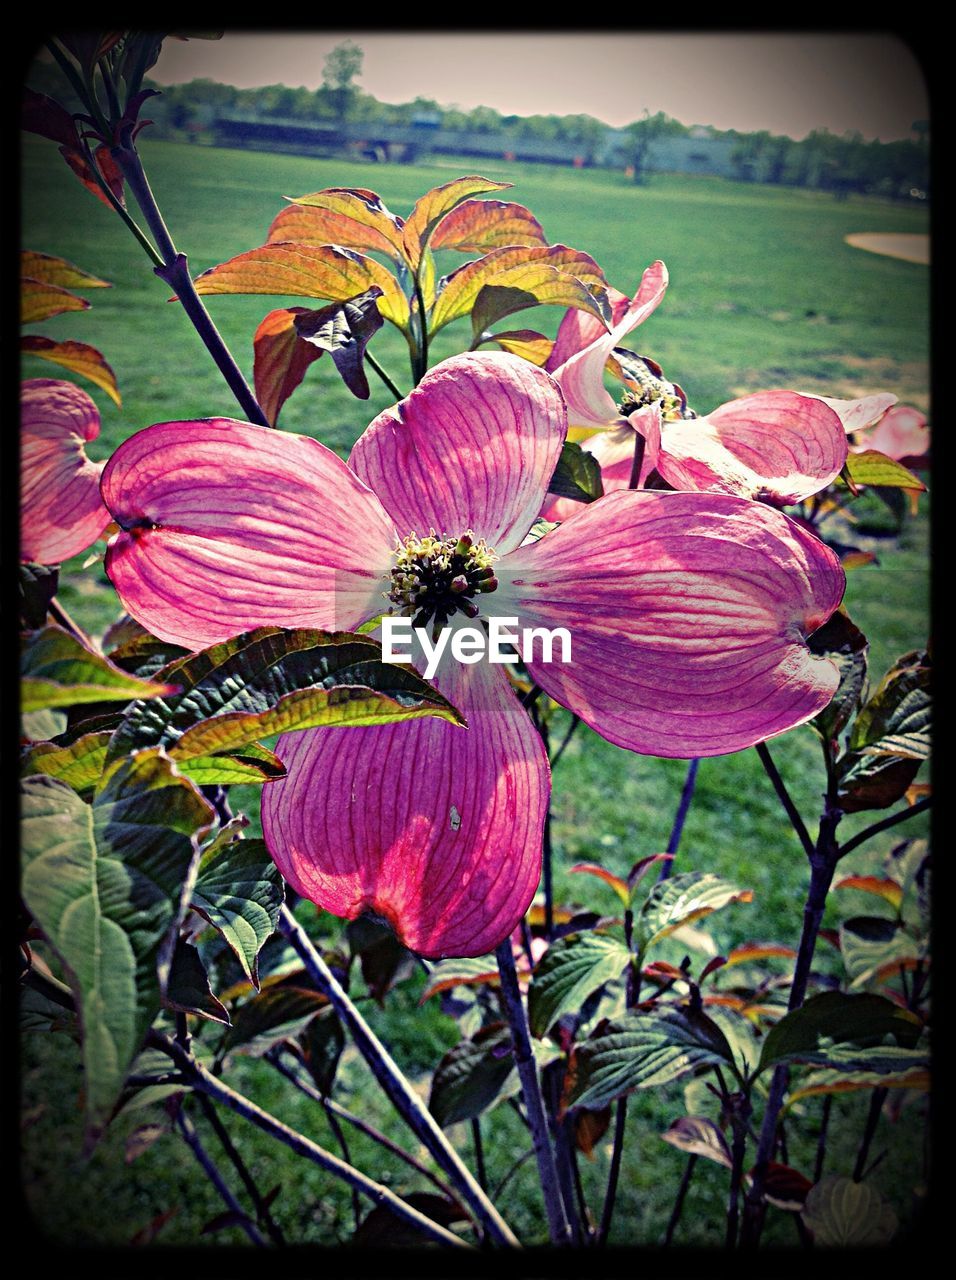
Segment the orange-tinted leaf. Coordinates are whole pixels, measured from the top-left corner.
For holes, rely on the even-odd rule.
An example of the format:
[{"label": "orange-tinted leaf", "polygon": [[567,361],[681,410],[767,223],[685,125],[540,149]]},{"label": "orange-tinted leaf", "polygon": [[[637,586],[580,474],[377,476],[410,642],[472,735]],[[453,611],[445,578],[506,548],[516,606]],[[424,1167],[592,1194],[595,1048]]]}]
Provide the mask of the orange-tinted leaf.
[{"label": "orange-tinted leaf", "polygon": [[403,238],[405,256],[413,270],[417,270],[422,255],[437,224],[460,203],[472,196],[486,192],[505,190],[513,184],[496,182],[479,176],[466,176],[442,185],[428,192],[417,201],[404,227]]},{"label": "orange-tinted leaf", "polygon": [[928,1069],[917,1067],[898,1073],[880,1073],[863,1071],[847,1073],[832,1069],[826,1069],[814,1072],[789,1093],[786,1103],[787,1110],[800,1099],[812,1096],[854,1092],[873,1088],[898,1089],[911,1089],[923,1092],[930,1090],[931,1078]]},{"label": "orange-tinted leaf", "polygon": [[[769,1161],[765,1175],[764,1194],[767,1201],[779,1208],[794,1212],[801,1210],[814,1184],[809,1178],[790,1166]],[[754,1175],[752,1170],[749,1176]]]},{"label": "orange-tinted leaf", "polygon": [[573,1120],[573,1134],[576,1147],[590,1160],[594,1160],[594,1147],[607,1131],[610,1123],[611,1109],[610,1106],[595,1111],[584,1109],[575,1112]]},{"label": "orange-tinted leaf", "polygon": [[90,303],[67,290],[58,286],[29,278],[24,278],[21,282],[21,324],[36,323],[63,312],[89,309]]},{"label": "orange-tinted leaf", "polygon": [[879,896],[889,903],[898,912],[903,896],[903,890],[901,885],[892,878],[881,878],[873,876],[850,876],[842,879],[834,885],[834,889],[851,888]]},{"label": "orange-tinted leaf", "polygon": [[305,307],[294,307],[271,311],[259,325],[254,336],[254,384],[256,398],[269,422],[275,427],[281,406],[303,380],[308,367],[323,353],[299,337],[294,326],[295,315],[308,313]]},{"label": "orange-tinted leaf", "polygon": [[430,974],[428,983],[419,1000],[419,1004],[423,1004],[431,996],[458,986],[468,986],[488,984],[499,980],[499,973],[494,956],[445,960],[436,965]]},{"label": "orange-tinted leaf", "polygon": [[612,873],[600,865],[591,863],[578,863],[570,868],[570,872],[585,873],[598,877],[611,887],[626,906],[630,906],[630,891],[626,881]]},{"label": "orange-tinted leaf", "polygon": [[912,805],[916,803],[921,799],[931,795],[932,790],[931,783],[914,783],[905,791],[905,799],[908,804]]},{"label": "orange-tinted leaf", "polygon": [[409,323],[408,302],[391,272],[376,261],[352,250],[332,245],[307,245],[284,242],[273,242],[239,255],[200,274],[196,279],[196,290],[201,294],[272,294],[298,296],[344,302],[376,285],[383,289],[378,304],[381,314],[404,331]]},{"label": "orange-tinted leaf", "polygon": [[840,553],[841,565],[846,569],[850,569],[862,567],[869,564],[876,563],[877,559],[875,553],[852,548]]},{"label": "orange-tinted leaf", "polygon": [[531,330],[519,330],[494,334],[489,337],[488,341],[493,341],[502,349],[527,360],[538,367],[544,366],[554,346],[554,340]]},{"label": "orange-tinted leaf", "polygon": [[702,1156],[730,1169],[733,1163],[729,1146],[718,1126],[710,1119],[698,1116],[683,1116],[675,1120],[661,1137],[666,1142],[689,1155]]},{"label": "orange-tinted leaf", "polygon": [[915,971],[919,967],[925,966],[927,959],[911,956],[896,959],[886,962],[873,970],[872,977],[879,981],[886,981],[903,973]]},{"label": "orange-tinted leaf", "polygon": [[90,345],[75,341],[56,342],[43,336],[35,335],[26,335],[21,338],[21,351],[58,364],[79,374],[105,390],[117,405],[122,406],[114,372],[99,351]]},{"label": "orange-tinted leaf", "polygon": [[111,287],[110,283],[89,274],[63,258],[38,252],[23,250],[21,254],[21,276],[49,284],[69,288],[74,287],[88,288]]},{"label": "orange-tinted leaf", "polygon": [[726,960],[726,966],[755,962],[774,957],[796,959],[796,951],[792,948],[781,944],[769,943],[749,942],[734,948],[728,953]]},{"label": "orange-tinted leaf", "polygon": [[[526,919],[531,929],[544,927],[546,920],[546,914],[544,905],[539,903],[533,903],[526,914]],[[569,923],[576,913],[570,908],[556,905],[553,909],[553,923],[557,925]]]},{"label": "orange-tinted leaf", "polygon": [[388,211],[374,192],[361,189],[337,189],[333,188],[297,198],[273,220],[267,241],[294,241],[316,244],[336,244],[365,251],[374,250],[384,252],[399,262],[403,262],[402,221]]},{"label": "orange-tinted leaf", "polygon": [[70,113],[60,104],[46,95],[37,92],[28,87],[23,88],[21,103],[21,126],[23,130],[32,132],[67,147],[74,148],[78,147],[78,137],[76,125]]},{"label": "orange-tinted leaf", "polygon": [[[449,322],[472,311],[481,290],[489,284],[534,292],[554,284],[557,274],[560,281],[568,276],[596,290],[607,286],[601,267],[589,255],[561,244],[550,246],[509,247],[493,250],[481,258],[466,264],[446,277],[432,312],[430,327],[435,332]],[[559,295],[540,299],[568,306],[580,306],[605,321],[611,320],[609,307],[596,308],[594,299],[585,291],[588,301],[582,305],[577,300],[564,302]],[[478,333],[493,321],[488,321],[475,329]],[[556,269],[556,272],[541,271],[542,267]],[[503,309],[499,315],[511,314]],[[567,296],[572,297],[569,284]]]},{"label": "orange-tinted leaf", "polygon": [[468,199],[444,216],[433,231],[429,247],[434,251],[441,249],[484,252],[498,247],[542,245],[548,244],[543,229],[531,212],[521,204],[491,200]]},{"label": "orange-tinted leaf", "polygon": [[[84,185],[90,191],[109,208],[114,208],[97,181],[82,151],[73,147],[63,146],[59,149],[65,161]],[[94,149],[93,155],[99,171],[107,185],[121,205],[125,207],[124,182],[122,173],[112,156],[108,147],[101,145]]]}]

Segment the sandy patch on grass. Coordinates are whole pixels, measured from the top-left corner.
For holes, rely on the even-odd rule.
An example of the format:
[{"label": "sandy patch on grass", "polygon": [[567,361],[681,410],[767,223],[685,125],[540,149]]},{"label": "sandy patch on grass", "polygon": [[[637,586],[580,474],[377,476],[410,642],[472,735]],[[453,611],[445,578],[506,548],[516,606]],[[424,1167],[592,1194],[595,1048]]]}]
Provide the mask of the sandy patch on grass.
[{"label": "sandy patch on grass", "polygon": [[872,233],[855,233],[845,237],[845,242],[853,247],[915,263],[926,265],[930,265],[930,247],[929,236],[925,234],[902,233],[894,234]]}]

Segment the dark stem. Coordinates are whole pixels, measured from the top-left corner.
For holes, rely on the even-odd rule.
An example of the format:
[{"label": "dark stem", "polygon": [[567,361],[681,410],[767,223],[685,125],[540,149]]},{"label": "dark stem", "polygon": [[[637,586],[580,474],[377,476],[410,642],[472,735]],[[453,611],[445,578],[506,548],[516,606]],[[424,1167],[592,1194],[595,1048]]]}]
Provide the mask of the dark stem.
[{"label": "dark stem", "polygon": [[48,606],[48,611],[57,623],[67,630],[85,646],[95,651],[96,647],[90,637],[72,618],[65,608],[54,596]]},{"label": "dark stem", "polygon": [[493,1193],[493,1199],[499,1199],[505,1188],[515,1174],[521,1166],[534,1156],[535,1153],[533,1148],[531,1148],[517,1159],[506,1173],[498,1184]]},{"label": "dark stem", "polygon": [[585,1197],[577,1154],[577,1149],[572,1133],[569,1145],[569,1153],[577,1205],[577,1212],[586,1243],[592,1243],[594,1238],[594,1226]]},{"label": "dark stem", "polygon": [[465,1242],[402,1200],[390,1190],[287,1126],[232,1089],[208,1071],[176,1042],[155,1031],[150,1031],[147,1042],[149,1046],[165,1052],[190,1079],[194,1088],[201,1089],[213,1099],[238,1114],[287,1146],[298,1155],[310,1160],[326,1171],[357,1188],[377,1205],[383,1206],[424,1233],[429,1239],[458,1248],[469,1248]]},{"label": "dark stem", "polygon": [[812,859],[814,855],[814,844],[801,817],[787,791],[782,779],[773,762],[766,744],[762,742],[755,745],[755,749],[778,797],[783,805],[808,858]]},{"label": "dark stem", "polygon": [[487,1192],[488,1185],[480,1127],[480,1118],[476,1116],[471,1119],[471,1129],[474,1155],[478,1184]]},{"label": "dark stem", "polygon": [[931,797],[925,797],[906,809],[891,815],[868,827],[842,845],[839,851],[839,858],[843,857],[878,833],[894,826],[928,809],[931,804]]},{"label": "dark stem", "polygon": [[787,1144],[785,1123],[782,1119],[779,1123],[777,1133],[777,1149],[781,1163],[789,1164],[789,1157]]},{"label": "dark stem", "polygon": [[375,1077],[401,1116],[416,1134],[475,1211],[484,1228],[496,1243],[517,1246],[519,1242],[452,1146],[426,1107],[334,976],[288,908],[283,905],[279,918],[279,928],[301,958],[308,973],[319,988],[329,999]]},{"label": "dark stem", "polygon": [[551,765],[552,773],[563,754],[576,730],[581,723],[581,719],[576,714],[572,714],[570,723],[565,735],[551,760]]},{"label": "dark stem", "polygon": [[601,1219],[595,1242],[599,1247],[606,1244],[612,1221],[624,1145],[624,1136],[627,1113],[627,1096],[622,1096],[616,1103],[615,1129],[613,1141],[611,1161]]},{"label": "dark stem", "polygon": [[45,41],[45,46],[55,59],[79,99],[95,119],[104,138],[108,138],[110,130],[109,122],[104,115],[95,97],[91,100],[89,92],[70,60],[53,40]]},{"label": "dark stem", "polygon": [[628,484],[629,489],[634,490],[639,488],[641,470],[646,447],[645,437],[640,433],[635,431],[635,438],[634,451],[631,471]]},{"label": "dark stem", "polygon": [[[330,1127],[346,1163],[353,1164],[347,1141],[341,1126],[334,1112],[326,1108],[326,1116]],[[361,1224],[361,1208],[358,1190],[353,1186],[351,1194],[353,1216],[356,1232]]]},{"label": "dark stem", "polygon": [[303,1079],[283,1062],[276,1051],[270,1051],[265,1056],[267,1061],[305,1095],[322,1106],[327,1114],[348,1123],[423,1175],[445,1196],[455,1199],[455,1192],[422,1163],[370,1124],[330,1098],[324,1096],[312,1085]]},{"label": "dark stem", "polygon": [[546,1066],[541,1072],[543,1097],[553,1141],[559,1185],[567,1219],[570,1225],[572,1243],[579,1246],[582,1242],[582,1223],[578,1215],[578,1204],[575,1188],[571,1157],[573,1145],[573,1134],[570,1127],[570,1117],[565,1116],[564,1120],[558,1120],[557,1116],[564,1077],[564,1066],[560,1061]]},{"label": "dark stem", "polygon": [[736,1247],[739,1216],[739,1197],[743,1171],[747,1132],[747,1120],[749,1113],[749,1104],[741,1097],[737,1104],[745,1109],[738,1114],[737,1106],[734,1107],[733,1123],[732,1164],[725,1246],[729,1251]]},{"label": "dark stem", "polygon": [[832,1107],[833,1095],[828,1093],[824,1099],[821,1114],[821,1125],[818,1139],[813,1179],[814,1183],[819,1182],[823,1175],[826,1152],[826,1144],[828,1129]]},{"label": "dark stem", "polygon": [[699,1156],[691,1154],[688,1160],[681,1181],[673,1208],[662,1243],[663,1248],[671,1244],[673,1236],[680,1219],[688,1188]]},{"label": "dark stem", "polygon": [[860,1182],[863,1178],[871,1145],[874,1137],[882,1109],[888,1095],[888,1089],[880,1087],[873,1090],[870,1103],[865,1129],[857,1156],[852,1177],[854,1182]]},{"label": "dark stem", "polygon": [[201,1093],[196,1095],[203,1113],[240,1178],[255,1208],[259,1223],[264,1227],[275,1244],[280,1246],[286,1243],[284,1238],[247,1167],[216,1111],[215,1106],[205,1094]]},{"label": "dark stem", "polygon": [[98,163],[87,138],[81,139],[88,166],[104,195],[114,210],[139,242],[155,266],[163,266],[163,259],[143,231],[129,213],[102,175]]},{"label": "dark stem", "polygon": [[266,1242],[224,1181],[214,1163],[205,1150],[193,1125],[184,1113],[184,1108],[180,1107],[177,1115],[176,1122],[184,1139],[200,1165],[234,1217],[253,1245],[265,1248]]},{"label": "dark stem", "polygon": [[[803,926],[788,1003],[788,1012],[798,1008],[804,1002],[816,942],[839,853],[836,837],[836,829],[843,813],[834,806],[832,792],[828,795],[825,810],[820,822],[817,842],[811,856],[811,877],[803,915]],[[786,1064],[780,1064],[774,1069],[763,1119],[751,1186],[746,1198],[745,1211],[741,1240],[741,1247],[755,1247],[759,1240],[764,1212],[763,1193],[767,1169],[776,1141],[777,1124],[790,1073]]]},{"label": "dark stem", "polygon": [[365,358],[369,365],[376,373],[390,392],[399,400],[403,398],[401,392],[383,367],[376,359],[371,352],[366,349]]},{"label": "dark stem", "polygon": [[425,303],[419,275],[420,268],[416,271],[414,284],[415,294],[418,302],[419,334],[420,341],[418,353],[413,375],[416,386],[427,371],[429,347]]},{"label": "dark stem", "polygon": [[552,1244],[563,1245],[569,1243],[570,1231],[563,1205],[538,1075],[509,938],[495,949],[500,974],[502,1000],[512,1034],[513,1047],[532,1136]]},{"label": "dark stem", "polygon": [[[666,850],[670,855],[676,855],[680,844],[684,825],[693,798],[697,773],[699,765],[699,759],[695,758],[690,760],[679,803]],[[658,879],[664,881],[671,873],[674,859],[672,858],[663,862]]]},{"label": "dark stem", "polygon": [[123,173],[129,187],[141,210],[163,260],[163,265],[154,268],[157,275],[173,288],[195,328],[249,421],[267,427],[271,425],[216,328],[192,282],[185,255],[178,253],[154,197],[139,156],[133,145],[128,142],[122,146],[112,148],[112,153]]}]

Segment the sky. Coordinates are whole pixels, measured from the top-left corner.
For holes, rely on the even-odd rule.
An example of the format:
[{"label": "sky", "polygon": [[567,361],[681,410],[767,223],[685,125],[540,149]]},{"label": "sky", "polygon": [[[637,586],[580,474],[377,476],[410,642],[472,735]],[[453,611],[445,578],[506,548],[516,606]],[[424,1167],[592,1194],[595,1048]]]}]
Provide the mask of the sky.
[{"label": "sky", "polygon": [[901,39],[890,34],[776,33],[546,32],[265,31],[228,31],[220,41],[167,41],[151,76],[160,83],[182,83],[202,76],[244,88],[278,83],[315,89],[321,84],[324,58],[336,44],[351,38],[365,53],[358,86],[384,102],[407,102],[418,95],[466,109],[485,104],[504,114],[589,114],[616,128],[660,110],[688,125],[701,124],[747,132],[764,129],[800,139],[812,130],[859,131],[866,138],[887,141],[911,136],[911,123],[930,116],[926,85],[917,57]]}]

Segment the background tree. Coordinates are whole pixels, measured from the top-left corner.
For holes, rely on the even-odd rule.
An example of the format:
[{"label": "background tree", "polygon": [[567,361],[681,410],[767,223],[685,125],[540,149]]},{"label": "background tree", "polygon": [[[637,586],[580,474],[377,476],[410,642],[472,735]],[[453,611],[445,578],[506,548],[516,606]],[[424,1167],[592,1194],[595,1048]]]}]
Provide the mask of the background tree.
[{"label": "background tree", "polygon": [[323,87],[338,118],[343,120],[347,118],[357,88],[353,83],[356,78],[361,75],[364,56],[363,50],[352,41],[345,41],[335,46],[325,59],[323,67]]}]

